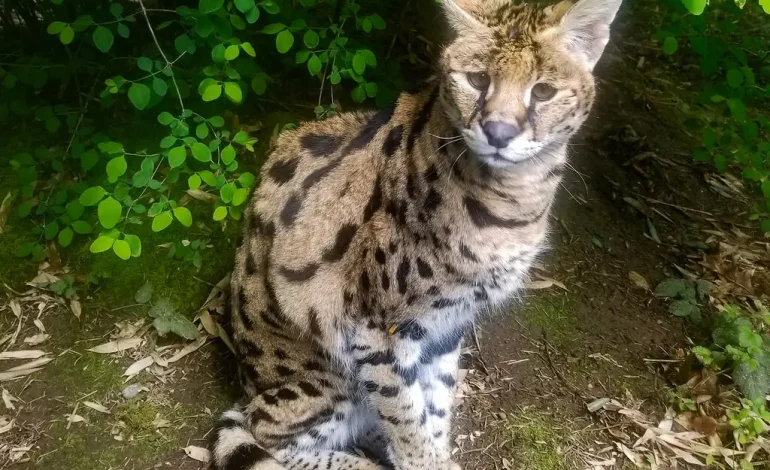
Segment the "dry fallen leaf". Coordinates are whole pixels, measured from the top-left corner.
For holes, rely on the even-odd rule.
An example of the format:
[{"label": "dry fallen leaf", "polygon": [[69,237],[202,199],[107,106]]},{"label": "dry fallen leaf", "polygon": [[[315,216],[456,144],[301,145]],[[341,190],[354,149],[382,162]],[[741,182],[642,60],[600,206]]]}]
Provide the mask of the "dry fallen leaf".
[{"label": "dry fallen leaf", "polygon": [[22,350],[18,351],[8,351],[0,353],[0,359],[36,359],[44,356],[47,352],[40,350]]},{"label": "dry fallen leaf", "polygon": [[68,423],[72,423],[85,422],[86,420],[85,418],[79,415],[75,414],[66,414],[64,415],[67,419]]},{"label": "dry fallen leaf", "polygon": [[26,370],[40,367],[52,361],[54,359],[50,357],[41,357],[41,358],[28,362],[18,366],[8,369],[7,372],[11,372],[22,371]]},{"label": "dry fallen leaf", "polygon": [[102,344],[87,350],[95,353],[106,354],[114,353],[137,347],[142,343],[142,338],[136,337],[132,337],[134,338],[120,339]]},{"label": "dry fallen leaf", "polygon": [[0,382],[5,381],[11,380],[28,375],[41,370],[41,368],[34,368],[36,369],[21,370],[23,371],[1,372],[0,375]]},{"label": "dry fallen leaf", "polygon": [[77,300],[71,300],[70,305],[72,311],[75,316],[79,319],[80,319],[82,311],[81,305],[79,301]]},{"label": "dry fallen leaf", "polygon": [[3,388],[2,391],[2,399],[7,410],[14,410],[15,406],[13,405],[13,401],[18,401],[18,399],[12,396],[7,390]]},{"label": "dry fallen leaf", "polygon": [[629,271],[628,275],[633,284],[638,287],[644,290],[649,291],[650,289],[650,285],[646,279],[642,275],[637,272],[633,271]]},{"label": "dry fallen leaf", "polygon": [[154,363],[154,358],[149,356],[135,362],[130,366],[126,370],[123,375],[126,376],[132,376],[137,374],[149,367]]},{"label": "dry fallen leaf", "polygon": [[83,405],[94,410],[105,414],[109,414],[111,413],[109,409],[102,405],[96,402],[87,401],[83,401]]},{"label": "dry fallen leaf", "polygon": [[196,446],[188,446],[183,449],[187,456],[192,459],[201,462],[208,463],[211,459],[211,455],[208,449]]},{"label": "dry fallen leaf", "polygon": [[554,284],[554,280],[544,280],[542,281],[531,281],[524,284],[524,288],[527,289],[537,290],[551,288]]},{"label": "dry fallen leaf", "polygon": [[2,234],[4,229],[5,223],[10,210],[11,192],[9,191],[0,204],[0,234]]},{"label": "dry fallen leaf", "polygon": [[8,421],[8,417],[3,416],[1,417],[0,418],[0,435],[11,430],[14,426],[15,420],[12,419]]},{"label": "dry fallen leaf", "polygon": [[168,360],[169,364],[177,361],[200,348],[206,341],[208,339],[204,336],[201,336],[199,339],[187,345],[175,354],[170,358]]},{"label": "dry fallen leaf", "polygon": [[26,338],[22,341],[27,344],[33,346],[41,344],[49,339],[50,335],[44,333],[40,333]]},{"label": "dry fallen leaf", "polygon": [[205,309],[199,312],[199,318],[202,325],[206,331],[210,336],[216,337],[219,335],[218,330],[216,323],[212,318],[209,312]]}]

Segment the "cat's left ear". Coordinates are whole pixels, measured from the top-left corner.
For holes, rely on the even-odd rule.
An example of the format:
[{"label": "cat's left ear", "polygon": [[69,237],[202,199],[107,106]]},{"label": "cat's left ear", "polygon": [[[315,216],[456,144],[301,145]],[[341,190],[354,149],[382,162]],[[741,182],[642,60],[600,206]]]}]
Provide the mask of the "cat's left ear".
[{"label": "cat's left ear", "polygon": [[623,0],[580,0],[564,2],[555,6],[553,11],[558,15],[563,14],[558,26],[560,39],[570,52],[578,55],[578,57],[588,70],[592,70],[600,58],[610,38],[610,26],[614,19]]}]

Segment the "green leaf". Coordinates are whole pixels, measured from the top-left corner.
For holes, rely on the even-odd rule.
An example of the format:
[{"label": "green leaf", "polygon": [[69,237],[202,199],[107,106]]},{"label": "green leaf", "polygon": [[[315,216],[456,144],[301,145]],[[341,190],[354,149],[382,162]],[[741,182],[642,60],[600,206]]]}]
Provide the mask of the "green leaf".
[{"label": "green leaf", "polygon": [[375,54],[370,50],[366,49],[362,49],[357,52],[357,54],[361,55],[364,59],[367,65],[371,67],[376,67],[377,65],[377,60]]},{"label": "green leaf", "polygon": [[32,252],[35,247],[36,243],[26,243],[19,246],[18,247],[15,253],[15,256],[21,258],[29,256]]},{"label": "green leaf", "polygon": [[108,250],[114,245],[115,239],[111,237],[105,236],[101,236],[92,242],[89,249],[93,253],[100,253],[104,252]]},{"label": "green leaf", "polygon": [[378,86],[376,83],[372,82],[367,82],[364,86],[365,91],[368,97],[372,98],[376,97],[378,90]]},{"label": "green leaf", "polygon": [[256,52],[253,47],[249,42],[244,42],[240,44],[240,46],[246,54],[247,54],[252,57],[256,57]]},{"label": "green leaf", "polygon": [[272,34],[270,35],[276,34],[286,29],[287,28],[285,24],[279,23],[274,23],[266,26],[262,29],[262,32],[266,34]]},{"label": "green leaf", "polygon": [[77,200],[74,200],[67,203],[65,210],[71,221],[75,221],[79,219],[82,215],[84,211],[83,205]]},{"label": "green leaf", "polygon": [[209,147],[202,143],[197,142],[191,146],[192,154],[195,159],[202,162],[210,162],[212,155]]},{"label": "green leaf", "polygon": [[151,92],[149,87],[141,83],[133,83],[128,91],[128,96],[130,101],[137,109],[142,110],[146,108],[150,101],[151,97]]},{"label": "green leaf", "polygon": [[763,219],[760,223],[760,227],[763,233],[770,233],[770,219]]},{"label": "green leaf", "polygon": [[184,164],[186,160],[187,153],[185,145],[181,145],[171,149],[169,152],[168,157],[169,164],[171,168],[176,168]]},{"label": "green leaf", "polygon": [[238,182],[244,187],[248,188],[252,188],[254,185],[256,181],[256,177],[251,173],[247,172],[245,172],[238,178]]},{"label": "green leaf", "polygon": [[170,148],[171,147],[176,143],[178,139],[175,136],[171,135],[163,138],[160,143],[161,148],[166,149]]},{"label": "green leaf", "polygon": [[673,55],[678,49],[678,42],[676,38],[669,36],[664,40],[662,48],[663,52],[667,55]]},{"label": "green leaf", "polygon": [[221,206],[216,208],[213,214],[213,220],[218,221],[220,221],[224,219],[227,215],[227,210],[226,206]]},{"label": "green leaf", "polygon": [[168,85],[166,81],[158,77],[154,77],[152,82],[153,88],[156,94],[160,96],[166,96],[168,89]]},{"label": "green leaf", "polygon": [[55,220],[46,225],[44,229],[44,235],[47,240],[52,240],[59,232],[59,227],[58,222]]},{"label": "green leaf", "polygon": [[131,251],[131,257],[140,257],[142,249],[141,246],[141,241],[139,237],[135,235],[127,234],[129,235],[125,235],[125,241],[129,244]]},{"label": "green leaf", "polygon": [[229,99],[235,103],[240,103],[242,100],[242,91],[239,85],[235,82],[226,82],[224,85],[224,91],[226,95]]},{"label": "green leaf", "polygon": [[204,139],[208,136],[209,132],[209,130],[208,126],[205,122],[196,126],[196,135],[200,140]]},{"label": "green leaf", "polygon": [[153,68],[153,61],[149,58],[145,56],[144,56],[137,58],[137,66],[142,70],[147,72],[151,72]]},{"label": "green leaf", "polygon": [[61,33],[61,32],[64,28],[69,26],[67,23],[59,21],[55,21],[51,23],[50,23],[47,28],[47,33],[51,35],[57,35]]},{"label": "green leaf", "polygon": [[255,0],[235,0],[234,3],[236,7],[240,12],[245,13],[249,11],[254,8],[255,8]]},{"label": "green leaf", "polygon": [[727,82],[730,87],[735,89],[743,85],[745,78],[743,72],[737,69],[730,69],[727,73]]},{"label": "green leaf", "polygon": [[729,108],[734,119],[739,122],[742,123],[746,121],[746,108],[744,102],[740,99],[734,98],[736,99],[728,99],[727,104]]},{"label": "green leaf", "polygon": [[734,370],[733,377],[736,384],[743,395],[750,400],[763,399],[770,388],[770,358],[765,351],[761,351],[753,356],[757,363],[757,367],[752,368],[750,364],[742,361],[738,363]]},{"label": "green leaf", "polygon": [[364,73],[366,68],[366,61],[363,55],[358,52],[354,56],[352,62],[353,69],[356,73],[360,75]]},{"label": "green leaf", "polygon": [[115,183],[120,177],[124,175],[127,169],[127,162],[124,156],[120,156],[110,160],[107,164],[106,168],[106,172],[108,176],[108,180],[112,183]]},{"label": "green leaf", "polygon": [[180,54],[184,53],[193,54],[197,48],[195,42],[186,34],[182,34],[177,36],[174,43],[176,51]]},{"label": "green leaf", "polygon": [[285,29],[276,35],[276,47],[279,53],[283,54],[288,52],[294,44],[294,37],[292,33],[288,30]]},{"label": "green leaf", "polygon": [[122,204],[112,197],[108,197],[99,203],[97,211],[99,220],[102,226],[107,229],[111,229],[117,224],[121,217],[122,213]]},{"label": "green leaf", "polygon": [[714,158],[714,164],[716,169],[720,172],[725,172],[729,167],[729,163],[727,159],[724,155],[716,155]]},{"label": "green leaf", "polygon": [[315,31],[308,29],[305,33],[303,37],[303,41],[306,46],[310,49],[314,49],[319,45],[320,39],[319,35]]},{"label": "green leaf", "polygon": [[224,118],[220,116],[214,116],[207,120],[213,127],[220,128],[224,126],[225,122],[224,123]]},{"label": "green leaf", "polygon": [[253,78],[251,82],[251,86],[254,91],[257,95],[262,95],[266,92],[267,83],[263,75],[259,74]]},{"label": "green leaf", "polygon": [[117,26],[117,31],[120,36],[127,39],[130,35],[130,31],[126,24],[121,22]]},{"label": "green leaf", "polygon": [[211,171],[206,170],[198,173],[201,179],[208,185],[212,187],[218,187],[216,178]]},{"label": "green leaf", "polygon": [[65,248],[70,245],[72,241],[74,236],[74,231],[69,227],[64,228],[58,235],[58,239],[59,245]]},{"label": "green leaf", "polygon": [[173,115],[167,112],[163,112],[159,114],[157,119],[160,124],[168,126],[169,125],[176,120]]},{"label": "green leaf", "polygon": [[236,156],[236,152],[234,147],[229,143],[221,152],[222,162],[227,165],[231,164],[235,160]]},{"label": "green leaf", "polygon": [[206,14],[211,13],[221,8],[224,4],[224,0],[199,0],[199,12],[202,14]]},{"label": "green leaf", "polygon": [[232,197],[232,206],[240,206],[248,199],[249,191],[247,188],[238,188],[234,193]]},{"label": "green leaf", "polygon": [[136,293],[134,299],[136,303],[142,304],[146,304],[151,300],[153,291],[153,285],[148,280]]},{"label": "green leaf", "polygon": [[222,86],[218,81],[212,80],[213,83],[209,83],[202,93],[202,100],[208,102],[213,101],[217,99],[221,96],[222,90]]},{"label": "green leaf", "polygon": [[115,17],[117,18],[121,18],[124,10],[122,5],[119,3],[112,3],[109,8],[110,13]]},{"label": "green leaf", "polygon": [[366,93],[365,89],[361,86],[359,85],[358,87],[354,88],[351,92],[351,96],[354,101],[358,103],[365,101],[366,97]]},{"label": "green leaf", "polygon": [[685,300],[674,300],[669,306],[669,312],[678,317],[683,318],[699,317],[700,313],[699,307],[689,301]]},{"label": "green leaf", "polygon": [[682,0],[682,2],[687,9],[694,15],[700,15],[703,13],[708,2],[708,0]]},{"label": "green leaf", "polygon": [[687,288],[686,282],[682,279],[671,278],[664,281],[657,286],[654,292],[654,295],[661,297],[675,298],[685,291]]},{"label": "green leaf", "polygon": [[96,205],[106,194],[106,191],[100,186],[95,186],[87,189],[79,196],[79,201],[82,205],[87,207]]},{"label": "green leaf", "polygon": [[320,59],[316,54],[312,54],[312,55],[307,63],[308,72],[312,75],[317,75],[320,71],[322,67],[322,63]]},{"label": "green leaf", "polygon": [[226,48],[226,49],[224,53],[224,58],[229,61],[231,61],[235,59],[239,56],[240,52],[240,47],[237,45],[231,45]]},{"label": "green leaf", "polygon": [[176,311],[172,304],[166,299],[160,299],[148,312],[150,316],[154,318],[153,324],[160,336],[164,336],[169,333],[173,333],[185,339],[192,340],[198,338],[198,331],[194,324],[188,319]]},{"label": "green leaf", "polygon": [[280,12],[280,8],[278,4],[274,1],[270,0],[266,0],[261,2],[260,1],[260,6],[268,13],[274,15],[279,13]]},{"label": "green leaf", "polygon": [[759,5],[762,6],[763,9],[765,13],[770,15],[770,0],[759,0]]},{"label": "green leaf", "polygon": [[378,14],[374,14],[369,17],[372,21],[373,25],[376,29],[382,30],[386,28],[386,23],[384,19]]},{"label": "green leaf", "polygon": [[116,240],[112,247],[113,251],[117,256],[123,260],[128,260],[131,256],[131,249],[129,244],[124,240]]},{"label": "green leaf", "polygon": [[166,228],[172,223],[173,219],[171,211],[165,211],[157,215],[154,219],[153,217],[152,228],[151,226],[153,232],[160,232]]},{"label": "green leaf", "polygon": [[189,209],[185,207],[178,207],[173,210],[173,214],[178,221],[186,227],[190,227],[192,224],[192,215]]},{"label": "green leaf", "polygon": [[770,180],[766,180],[762,182],[761,187],[762,192],[766,199],[770,200]]},{"label": "green leaf", "polygon": [[362,22],[362,30],[367,33],[371,32],[371,31],[373,27],[372,21],[367,17]]},{"label": "green leaf", "polygon": [[72,27],[68,25],[60,32],[59,37],[61,43],[65,45],[69,44],[73,41],[75,36],[75,32]]},{"label": "green leaf", "polygon": [[224,203],[228,204],[232,201],[234,193],[236,188],[233,183],[227,183],[220,188],[220,197]]},{"label": "green leaf", "polygon": [[88,234],[92,232],[92,227],[89,223],[82,221],[76,221],[71,224],[72,229],[79,234]]},{"label": "green leaf", "polygon": [[201,184],[201,178],[196,174],[192,174],[188,179],[188,185],[189,189],[194,190],[199,188]]},{"label": "green leaf", "polygon": [[94,31],[92,37],[94,43],[99,50],[104,53],[108,52],[111,48],[114,42],[114,35],[110,30],[103,26],[97,26]]}]

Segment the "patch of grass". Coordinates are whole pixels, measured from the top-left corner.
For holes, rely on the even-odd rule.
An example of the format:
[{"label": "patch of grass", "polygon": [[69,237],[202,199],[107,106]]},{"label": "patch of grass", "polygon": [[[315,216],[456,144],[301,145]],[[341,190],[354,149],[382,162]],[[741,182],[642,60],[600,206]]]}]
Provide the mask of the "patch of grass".
[{"label": "patch of grass", "polygon": [[552,416],[532,408],[524,408],[509,418],[509,429],[513,437],[514,454],[513,458],[514,468],[518,470],[566,470],[570,467],[563,453],[566,441],[564,430],[555,425],[555,421]]},{"label": "patch of grass", "polygon": [[129,432],[140,434],[153,432],[155,428],[153,423],[159,412],[158,408],[152,404],[140,399],[135,399],[124,403],[120,405],[116,414],[118,418],[125,423]]},{"label": "patch of grass", "polygon": [[575,331],[577,324],[577,319],[573,312],[573,301],[565,293],[555,295],[544,295],[535,297],[520,306],[513,314],[520,316],[527,327],[534,330],[540,330],[545,334],[548,341],[557,346],[569,348],[575,344]]},{"label": "patch of grass", "polygon": [[55,386],[57,390],[57,394],[61,394],[68,398],[74,398],[93,392],[98,397],[121,389],[122,384],[121,375],[124,369],[117,360],[111,357],[91,353],[87,353],[82,356],[76,356],[72,354],[63,355],[52,365],[46,368],[44,381]]}]

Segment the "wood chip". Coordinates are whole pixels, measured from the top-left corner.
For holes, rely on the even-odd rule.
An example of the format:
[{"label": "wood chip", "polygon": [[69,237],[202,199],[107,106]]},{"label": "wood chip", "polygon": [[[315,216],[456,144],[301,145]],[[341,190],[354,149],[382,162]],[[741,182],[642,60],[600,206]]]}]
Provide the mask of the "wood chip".
[{"label": "wood chip", "polygon": [[95,353],[104,354],[110,354],[138,347],[142,342],[142,338],[138,337],[131,337],[133,338],[120,339],[102,344],[87,350]]},{"label": "wood chip", "polygon": [[0,353],[0,359],[36,359],[41,357],[48,353],[44,351],[40,350],[21,350],[19,351],[8,351]]},{"label": "wood chip", "polygon": [[85,406],[101,413],[107,414],[111,413],[109,409],[102,405],[97,402],[88,401],[84,401],[83,404]]},{"label": "wood chip", "polygon": [[154,363],[154,358],[149,356],[135,362],[130,366],[126,370],[122,376],[132,376],[137,374],[149,367]]},{"label": "wood chip", "polygon": [[211,460],[211,455],[208,449],[196,446],[188,446],[183,449],[185,453],[188,457],[192,459],[200,462],[207,463]]}]

